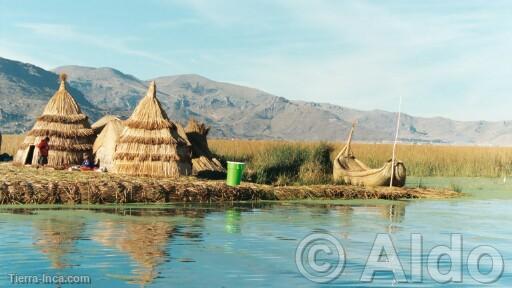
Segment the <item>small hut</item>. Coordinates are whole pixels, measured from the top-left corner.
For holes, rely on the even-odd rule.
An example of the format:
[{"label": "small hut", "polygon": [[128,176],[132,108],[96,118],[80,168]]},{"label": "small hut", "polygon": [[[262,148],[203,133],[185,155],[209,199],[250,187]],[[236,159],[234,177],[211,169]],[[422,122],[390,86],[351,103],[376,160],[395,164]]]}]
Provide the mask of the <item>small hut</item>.
[{"label": "small hut", "polygon": [[88,117],[81,111],[79,106],[75,100],[69,93],[66,88],[66,74],[60,74],[60,86],[58,90],[49,101],[44,110],[42,115],[36,121],[33,128],[28,133],[16,155],[15,162],[19,164],[36,164],[39,154],[38,149],[34,149],[43,137],[49,136],[50,140],[49,144],[50,148],[48,159],[48,166],[55,167],[64,167],[81,163],[84,153],[91,154],[94,137],[93,132],[88,121]]},{"label": "small hut", "polygon": [[192,171],[191,158],[191,153],[188,141],[179,135],[177,127],[167,116],[156,96],[156,86],[154,80],[150,85],[146,95],[139,103],[128,120],[124,123],[126,127],[120,137],[115,149],[114,160],[114,172],[124,174],[140,176],[161,177],[178,177],[181,175],[190,175]]},{"label": "small hut", "polygon": [[111,171],[113,166],[113,159],[117,142],[121,135],[124,129],[124,126],[121,120],[116,117],[113,117],[105,124],[96,139],[93,146],[93,152],[96,163],[100,168],[104,168],[108,171]]},{"label": "small hut", "polygon": [[224,176],[226,171],[222,165],[214,156],[211,152],[208,146],[207,138],[210,128],[203,123],[200,123],[193,119],[191,119],[185,128],[185,131],[188,139],[192,145],[192,166],[193,174],[200,176],[211,177],[220,177]]},{"label": "small hut", "polygon": [[110,122],[114,120],[120,120],[117,116],[111,115],[106,115],[91,125],[91,127],[93,130],[95,135],[99,135],[105,126]]}]

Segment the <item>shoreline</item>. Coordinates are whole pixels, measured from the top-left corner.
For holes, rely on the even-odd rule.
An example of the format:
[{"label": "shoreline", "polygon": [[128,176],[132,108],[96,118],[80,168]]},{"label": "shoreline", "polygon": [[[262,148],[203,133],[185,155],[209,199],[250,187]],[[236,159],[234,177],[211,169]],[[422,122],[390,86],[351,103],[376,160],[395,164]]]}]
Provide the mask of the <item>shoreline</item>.
[{"label": "shoreline", "polygon": [[0,182],[0,205],[27,204],[91,204],[160,203],[193,202],[206,203],[213,202],[262,201],[271,200],[276,201],[283,200],[337,200],[370,199],[398,200],[403,199],[442,199],[459,197],[463,194],[445,189],[423,188],[367,187],[344,185],[279,186],[274,186],[249,183],[244,183],[237,187],[231,187],[226,185],[224,180],[205,180],[192,177],[184,177],[176,179],[135,177],[95,172],[78,172],[58,171],[47,169],[37,169],[29,167],[18,167],[3,163],[0,167],[0,174],[3,178]]}]

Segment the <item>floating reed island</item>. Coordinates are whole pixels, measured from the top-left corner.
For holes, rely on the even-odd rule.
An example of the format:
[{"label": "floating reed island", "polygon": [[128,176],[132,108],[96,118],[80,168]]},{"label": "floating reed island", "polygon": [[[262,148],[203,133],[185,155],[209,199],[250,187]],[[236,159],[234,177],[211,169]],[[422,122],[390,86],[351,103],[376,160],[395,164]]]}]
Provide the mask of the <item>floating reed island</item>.
[{"label": "floating reed island", "polygon": [[[66,75],[61,75],[61,84],[30,132],[26,136],[14,159],[15,165],[0,165],[0,204],[92,204],[117,203],[211,202],[264,200],[337,199],[387,199],[391,200],[417,198],[442,198],[457,197],[459,193],[440,189],[381,187],[363,187],[358,184],[369,186],[387,185],[398,170],[382,173],[390,169],[371,170],[362,165],[357,166],[358,161],[350,152],[350,139],[343,159],[338,159],[344,182],[358,185],[341,185],[275,186],[247,183],[237,187],[229,187],[222,181],[212,179],[225,178],[226,170],[208,147],[207,136],[210,128],[192,119],[185,128],[169,118],[156,96],[156,85],[154,81],[150,83],[146,95],[142,98],[130,117],[124,121],[112,115],[104,117],[91,126],[88,119],[66,88]],[[84,156],[93,156],[100,168],[108,173],[66,171],[70,166],[79,165]],[[49,137],[48,167],[41,169],[27,166],[36,164],[39,157],[36,145],[45,137]],[[299,169],[308,172],[318,172],[318,165],[313,164],[307,169]],[[403,169],[403,180],[391,183],[400,187],[405,184],[405,169]]]},{"label": "floating reed island", "polygon": [[384,199],[388,200],[409,199],[435,199],[459,197],[460,193],[443,189],[380,187],[368,187],[344,185],[277,186],[245,183],[237,187],[227,186],[224,181],[202,180],[194,177],[166,178],[156,178],[131,176],[92,172],[75,172],[0,165],[0,173],[3,177],[0,181],[0,204],[99,204],[193,202],[217,202],[275,200],[332,199]]}]

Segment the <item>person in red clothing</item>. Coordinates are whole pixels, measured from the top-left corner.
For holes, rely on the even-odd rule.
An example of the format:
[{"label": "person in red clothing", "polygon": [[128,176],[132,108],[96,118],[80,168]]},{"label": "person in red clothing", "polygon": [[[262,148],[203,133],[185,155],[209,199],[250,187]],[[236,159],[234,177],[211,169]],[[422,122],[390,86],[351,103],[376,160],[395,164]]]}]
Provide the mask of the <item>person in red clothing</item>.
[{"label": "person in red clothing", "polygon": [[39,150],[38,166],[43,166],[43,167],[48,164],[49,143],[50,140],[48,136],[45,137],[45,138],[41,140],[37,147]]}]

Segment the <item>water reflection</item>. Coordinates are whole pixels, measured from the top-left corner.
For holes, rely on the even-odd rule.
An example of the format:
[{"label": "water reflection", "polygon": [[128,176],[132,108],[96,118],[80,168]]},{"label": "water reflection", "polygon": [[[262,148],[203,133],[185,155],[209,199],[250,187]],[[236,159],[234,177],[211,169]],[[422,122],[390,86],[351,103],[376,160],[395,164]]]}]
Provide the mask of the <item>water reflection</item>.
[{"label": "water reflection", "polygon": [[336,209],[341,216],[341,224],[342,228],[341,233],[341,237],[344,239],[348,239],[350,235],[349,231],[352,225],[352,218],[354,211],[353,206],[343,205],[341,206],[337,206]]},{"label": "water reflection", "polygon": [[50,218],[36,219],[33,223],[35,230],[34,241],[33,245],[46,255],[51,262],[52,268],[61,269],[70,265],[69,261],[66,258],[67,255],[75,250],[76,243],[84,229],[85,223],[81,218],[54,218]]},{"label": "water reflection", "polygon": [[396,224],[402,222],[405,217],[406,205],[403,203],[399,203],[401,204],[396,204],[381,206],[380,209],[381,214],[383,218],[387,220],[391,223]]},{"label": "water reflection", "polygon": [[170,261],[170,245],[172,238],[182,237],[191,241],[201,241],[202,221],[209,209],[194,209],[188,206],[169,209],[152,209],[130,208],[104,209],[94,211],[104,217],[109,214],[114,215],[111,219],[98,221],[92,240],[106,247],[113,248],[129,255],[136,265],[128,282],[134,284],[146,284],[150,283],[159,276],[158,266],[165,262]]},{"label": "water reflection", "polygon": [[232,234],[241,232],[241,224],[240,226],[241,218],[241,212],[238,210],[232,209],[228,209],[225,213],[225,228],[226,232]]},{"label": "water reflection", "polygon": [[115,221],[109,220],[101,221],[97,226],[97,231],[91,238],[105,246],[117,249],[122,252],[128,254],[135,263],[137,263],[137,267],[132,271],[134,276],[130,283],[145,284],[152,282],[158,275],[156,269],[159,264],[163,263],[168,255],[166,248],[168,242],[175,232],[175,228],[170,223],[159,221],[146,221],[140,222],[136,220],[130,222],[124,221]]},{"label": "water reflection", "polygon": [[386,205],[356,205],[352,206],[348,205],[340,205],[330,209],[339,215],[341,228],[341,237],[344,239],[349,239],[350,231],[354,230],[353,223],[359,221],[353,218],[363,215],[368,215],[371,217],[377,216],[381,221],[375,223],[382,223],[381,226],[383,230],[379,232],[394,233],[398,232],[400,228],[400,223],[405,219],[406,207],[407,202],[395,202],[397,203]]},{"label": "water reflection", "polygon": [[[266,266],[257,261],[279,261],[289,256],[279,254],[289,249],[295,249],[294,242],[315,231],[328,231],[350,241],[351,232],[356,241],[361,240],[361,233],[397,232],[405,217],[407,202],[387,202],[383,204],[356,204],[352,205],[291,203],[247,203],[230,205],[196,204],[182,204],[166,207],[140,207],[120,206],[115,208],[67,209],[0,209],[0,213],[8,211],[12,217],[30,221],[35,230],[33,246],[50,260],[52,269],[87,267],[96,271],[96,277],[106,279],[106,283],[116,283],[111,286],[126,284],[147,286],[156,283],[156,279],[180,282],[175,277],[182,277],[176,271],[200,274],[213,261],[217,267],[217,261],[239,261],[264,270]],[[236,265],[225,269],[231,269],[233,276],[241,273]],[[210,260],[208,255],[215,255],[218,259]],[[235,257],[244,257],[240,261]],[[90,256],[93,260],[84,259]]]},{"label": "water reflection", "polygon": [[399,230],[399,226],[397,224],[401,223],[403,220],[405,216],[405,204],[401,203],[402,204],[396,204],[384,206],[380,207],[380,210],[382,217],[388,221],[387,233],[395,233]]}]

